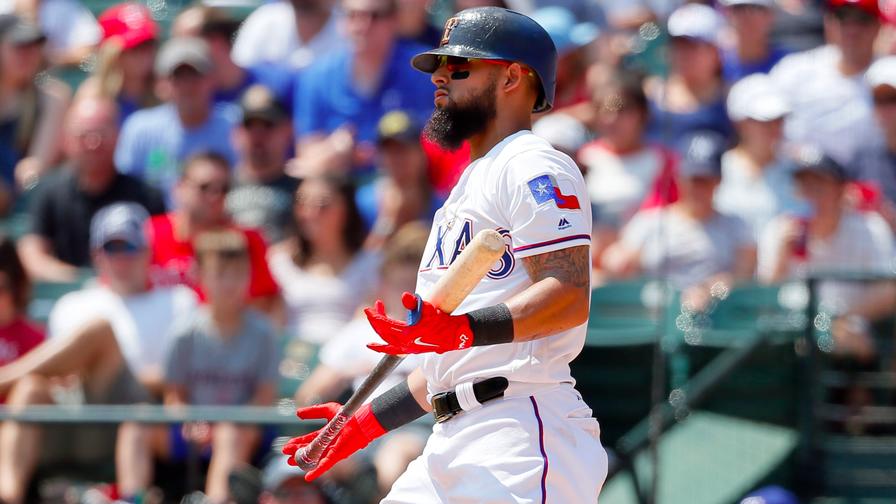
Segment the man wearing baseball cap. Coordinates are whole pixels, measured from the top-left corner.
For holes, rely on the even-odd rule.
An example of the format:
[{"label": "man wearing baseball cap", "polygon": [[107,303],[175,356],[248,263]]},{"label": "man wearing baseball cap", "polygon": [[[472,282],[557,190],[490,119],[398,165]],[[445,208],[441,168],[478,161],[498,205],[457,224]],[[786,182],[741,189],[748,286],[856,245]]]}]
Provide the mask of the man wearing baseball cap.
[{"label": "man wearing baseball cap", "polygon": [[829,155],[843,163],[859,150],[874,144],[880,137],[873,119],[870,95],[863,75],[874,59],[873,47],[881,26],[882,15],[877,0],[827,0],[824,22],[827,45],[785,57],[771,72],[771,76],[787,98],[793,111],[785,121],[785,139],[792,142],[824,145]]},{"label": "man wearing baseball cap", "polygon": [[726,82],[732,83],[752,73],[766,73],[787,54],[783,49],[773,46],[770,39],[771,28],[775,20],[775,0],[720,0],[734,36],[733,47],[727,47],[722,51],[723,73]]},{"label": "man wearing baseball cap", "polygon": [[169,207],[173,204],[172,191],[179,177],[180,163],[191,155],[200,151],[211,151],[223,156],[230,164],[237,160],[229,136],[239,117],[239,111],[233,106],[213,106],[214,81],[211,76],[213,65],[206,41],[190,37],[176,37],[167,41],[160,49],[155,62],[155,73],[167,90],[168,102],[155,107],[134,112],[124,123],[115,154],[116,164],[121,172],[137,176],[163,192]]},{"label": "man wearing baseball cap", "polygon": [[738,144],[722,156],[722,180],[715,199],[720,211],[741,217],[750,224],[756,238],[770,219],[783,212],[793,212],[797,206],[791,175],[791,162],[779,154],[784,119],[790,112],[790,108],[783,95],[766,74],[754,74],[740,80],[730,89],[727,101],[728,114],[737,132]]},{"label": "man wearing baseball cap", "polygon": [[292,130],[290,117],[284,105],[276,99],[271,90],[260,84],[255,84],[243,94],[241,101],[242,120],[233,131],[233,139],[238,158],[235,173],[236,186],[227,195],[226,208],[236,224],[248,228],[261,230],[267,243],[276,243],[285,238],[289,228],[293,225],[293,205],[295,192],[299,180],[286,174],[285,169],[292,141]]},{"label": "man wearing baseball cap", "polygon": [[[90,222],[91,257],[100,282],[61,297],[52,308],[47,325],[48,339],[26,357],[0,368],[0,395],[8,397],[8,405],[22,407],[53,402],[50,392],[52,379],[76,374],[80,376],[86,404],[129,404],[151,401],[161,392],[164,355],[173,320],[189,315],[198,303],[195,293],[185,287],[152,287],[149,281],[149,251],[144,226],[148,217],[146,210],[136,203],[115,203],[102,208]],[[108,461],[108,454],[95,446],[95,437],[85,435],[84,427],[45,429],[35,425],[4,421],[0,430],[0,499],[11,504],[26,503],[28,483],[39,461],[95,463],[100,459]],[[118,474],[120,491],[131,499],[128,480],[141,473],[141,469],[130,462],[139,454],[129,449],[126,436],[118,436],[118,467],[128,469]]]}]

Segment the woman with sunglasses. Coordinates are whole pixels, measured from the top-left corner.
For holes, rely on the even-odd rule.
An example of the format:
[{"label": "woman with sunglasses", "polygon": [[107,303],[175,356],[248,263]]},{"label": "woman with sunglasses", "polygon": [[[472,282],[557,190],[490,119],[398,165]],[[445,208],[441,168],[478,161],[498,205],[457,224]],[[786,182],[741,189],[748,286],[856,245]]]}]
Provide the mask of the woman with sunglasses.
[{"label": "woman with sunglasses", "polygon": [[377,282],[378,257],[362,250],[365,234],[362,218],[355,203],[355,191],[349,180],[342,177],[324,175],[305,178],[297,188],[294,207],[295,235],[271,248],[268,259],[272,273],[281,287],[287,308],[288,330],[292,337],[315,344],[323,344],[351,319],[361,305],[369,301]]}]

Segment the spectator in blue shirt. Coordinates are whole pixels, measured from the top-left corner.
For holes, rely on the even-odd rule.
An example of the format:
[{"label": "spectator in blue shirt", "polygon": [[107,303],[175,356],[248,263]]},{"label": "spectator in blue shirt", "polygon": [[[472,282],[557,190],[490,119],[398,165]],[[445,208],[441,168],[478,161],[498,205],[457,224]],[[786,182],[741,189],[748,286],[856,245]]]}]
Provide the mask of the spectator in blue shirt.
[{"label": "spectator in blue shirt", "polygon": [[[354,132],[358,152],[373,152],[377,123],[386,112],[396,109],[404,110],[417,120],[425,121],[433,110],[432,86],[427,75],[412,68],[408,61],[425,47],[399,39],[396,0],[343,0],[344,28],[350,42],[349,47],[313,65],[302,74],[296,88],[294,108],[294,119],[299,155],[302,148],[317,142],[341,127],[347,127]],[[355,162],[362,166],[370,167],[370,156]]]},{"label": "spectator in blue shirt", "polygon": [[229,104],[213,104],[214,82],[212,76],[213,65],[209,55],[208,45],[200,38],[174,37],[160,49],[154,70],[167,88],[168,101],[156,107],[135,112],[124,123],[115,154],[115,161],[119,171],[136,176],[161,190],[170,206],[173,188],[179,178],[179,164],[192,154],[201,151],[215,152],[234,164],[235,156],[231,141],[231,131],[239,119],[239,109]]},{"label": "spectator in blue shirt", "polygon": [[236,64],[231,57],[232,47],[240,22],[225,10],[205,5],[194,5],[184,10],[175,18],[172,28],[172,35],[176,37],[199,37],[206,41],[213,64],[212,75],[215,81],[215,102],[225,102],[237,104],[245,91],[254,84],[262,84],[273,92],[279,102],[291,106],[293,88],[292,71],[283,66],[270,62],[244,67]]},{"label": "spectator in blue shirt", "polygon": [[768,73],[775,64],[787,54],[785,50],[771,45],[770,36],[775,17],[775,0],[721,0],[734,36],[734,45],[722,51],[723,76],[726,83],[734,83],[742,78],[755,73]]}]

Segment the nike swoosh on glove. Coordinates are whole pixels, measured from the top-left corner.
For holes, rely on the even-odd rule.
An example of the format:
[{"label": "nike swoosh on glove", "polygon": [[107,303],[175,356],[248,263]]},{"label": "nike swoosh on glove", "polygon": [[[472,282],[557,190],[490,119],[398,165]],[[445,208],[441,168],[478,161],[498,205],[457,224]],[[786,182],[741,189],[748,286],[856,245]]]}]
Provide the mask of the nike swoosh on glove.
[{"label": "nike swoosh on glove", "polygon": [[[473,345],[473,336],[468,317],[464,315],[454,316],[437,308],[430,303],[422,300],[418,322],[413,324],[389,318],[386,314],[383,302],[378,299],[373,309],[367,307],[364,311],[374,330],[387,344],[373,343],[367,346],[373,350],[393,355],[428,353],[432,352],[440,354],[450,351],[465,349]],[[402,305],[409,310],[417,309],[418,298],[409,291],[402,294]]]},{"label": "nike swoosh on glove", "polygon": [[[365,447],[373,440],[383,435],[386,431],[372,412],[370,404],[366,404],[359,409],[346,423],[344,427],[330,444],[323,452],[317,466],[304,476],[306,481],[312,481],[330,468],[337,462],[346,458]],[[324,419],[329,422],[338,413],[342,406],[338,403],[332,402],[297,409],[296,414],[301,419]],[[288,465],[297,466],[295,459],[296,452],[310,443],[324,429],[320,429],[314,432],[290,439],[283,447],[282,453],[288,456]]]}]

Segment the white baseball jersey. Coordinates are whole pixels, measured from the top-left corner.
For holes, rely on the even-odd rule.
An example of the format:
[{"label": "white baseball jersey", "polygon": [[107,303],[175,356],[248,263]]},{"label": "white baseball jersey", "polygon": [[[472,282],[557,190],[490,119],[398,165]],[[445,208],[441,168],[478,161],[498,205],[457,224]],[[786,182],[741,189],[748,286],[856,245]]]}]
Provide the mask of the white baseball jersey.
[{"label": "white baseball jersey", "polygon": [[[591,213],[584,180],[574,161],[529,131],[520,131],[497,144],[485,155],[468,166],[441,209],[436,212],[417,279],[417,292],[424,297],[476,233],[484,229],[495,229],[503,235],[507,244],[505,254],[454,313],[459,314],[504,302],[533,284],[521,262],[523,258],[575,246],[590,245]],[[452,389],[459,383],[499,376],[505,376],[510,382],[506,396],[529,395],[533,390],[560,383],[573,383],[568,364],[582,349],[585,339],[586,323],[572,329],[533,341],[478,347],[441,354],[425,354],[421,366],[428,383],[430,395]]]}]

